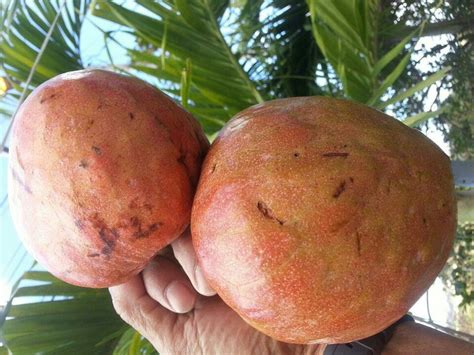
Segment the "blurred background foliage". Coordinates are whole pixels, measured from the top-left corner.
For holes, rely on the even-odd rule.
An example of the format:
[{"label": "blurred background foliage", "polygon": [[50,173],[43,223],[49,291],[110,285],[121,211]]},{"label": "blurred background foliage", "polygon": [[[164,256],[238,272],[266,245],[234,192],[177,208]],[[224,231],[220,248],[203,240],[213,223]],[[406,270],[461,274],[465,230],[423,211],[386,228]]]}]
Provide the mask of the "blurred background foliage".
[{"label": "blurred background foliage", "polygon": [[[19,102],[33,89],[44,81],[60,73],[92,66],[105,68],[144,79],[167,93],[197,116],[211,140],[230,117],[244,108],[270,99],[295,96],[322,95],[347,98],[368,104],[395,116],[410,126],[426,129],[435,127],[442,131],[453,158],[465,160],[474,158],[473,57],[474,3],[463,0],[337,0],[138,0],[134,1],[84,0],[8,0],[0,3],[0,92],[0,114],[5,122],[10,122]],[[146,340],[123,323],[113,311],[107,291],[82,289],[63,283],[37,267],[25,273],[13,288],[13,295],[0,317],[0,342],[5,342],[14,354],[57,353],[151,354],[155,352]],[[447,288],[461,298],[460,308],[466,309],[473,301],[473,276],[472,222],[459,225],[455,248],[442,277]],[[95,31],[92,41],[101,42],[106,60],[94,63],[93,58],[86,57],[83,42],[85,23]],[[8,138],[4,136],[1,151],[8,154]]]}]

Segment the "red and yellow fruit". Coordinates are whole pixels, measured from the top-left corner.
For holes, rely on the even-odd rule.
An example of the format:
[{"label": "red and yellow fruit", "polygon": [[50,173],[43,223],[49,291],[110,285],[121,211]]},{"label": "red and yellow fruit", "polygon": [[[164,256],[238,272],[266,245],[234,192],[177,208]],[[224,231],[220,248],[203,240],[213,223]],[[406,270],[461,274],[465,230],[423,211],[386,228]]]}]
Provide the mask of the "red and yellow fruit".
[{"label": "red and yellow fruit", "polygon": [[43,84],[32,93],[22,106],[16,117],[10,147],[9,195],[12,214],[21,238],[27,248],[40,263],[56,276],[73,284],[91,287],[105,287],[121,283],[140,271],[159,250],[177,237],[188,225],[194,192],[198,179],[202,160],[208,147],[207,140],[194,118],[162,93],[140,80],[100,70],[87,70],[63,74]]},{"label": "red and yellow fruit", "polygon": [[430,285],[444,264],[451,249],[455,228],[455,203],[449,159],[437,146],[419,132],[378,111],[348,101],[314,97],[277,100],[252,107],[235,116],[221,132],[206,157],[193,207],[192,222],[193,242],[201,265],[210,283],[226,303],[239,313],[251,325],[276,339],[294,343],[333,343],[348,342],[375,334],[400,318]]}]

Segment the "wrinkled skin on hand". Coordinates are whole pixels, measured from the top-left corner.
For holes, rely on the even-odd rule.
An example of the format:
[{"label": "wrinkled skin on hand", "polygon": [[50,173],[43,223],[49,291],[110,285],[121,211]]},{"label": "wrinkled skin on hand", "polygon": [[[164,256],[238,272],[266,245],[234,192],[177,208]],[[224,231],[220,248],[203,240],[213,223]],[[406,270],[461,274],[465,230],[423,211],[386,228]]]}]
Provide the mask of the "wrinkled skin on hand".
[{"label": "wrinkled skin on hand", "polygon": [[189,234],[187,233],[172,244],[174,256],[169,253],[157,257],[143,272],[124,284],[109,288],[115,308],[122,318],[149,340],[160,354],[201,355],[228,355],[259,354],[286,355],[320,354],[324,347],[317,345],[304,346],[279,342],[257,331],[245,322],[217,296],[211,296],[216,293],[210,288],[201,273],[197,264]]}]

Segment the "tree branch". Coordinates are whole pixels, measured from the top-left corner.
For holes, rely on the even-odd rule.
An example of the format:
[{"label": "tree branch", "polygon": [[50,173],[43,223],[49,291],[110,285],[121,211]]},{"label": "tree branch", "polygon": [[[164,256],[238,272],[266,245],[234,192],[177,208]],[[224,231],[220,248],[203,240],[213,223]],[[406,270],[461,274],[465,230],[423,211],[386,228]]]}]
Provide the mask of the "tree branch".
[{"label": "tree branch", "polygon": [[[424,30],[421,35],[421,37],[434,36],[445,34],[456,34],[462,31],[463,29],[468,28],[472,25],[473,20],[469,18],[460,18],[462,19],[451,20],[434,23],[430,23],[425,26]],[[405,26],[389,37],[389,40],[396,42],[401,40],[407,36],[410,33],[415,30],[419,26]]]}]

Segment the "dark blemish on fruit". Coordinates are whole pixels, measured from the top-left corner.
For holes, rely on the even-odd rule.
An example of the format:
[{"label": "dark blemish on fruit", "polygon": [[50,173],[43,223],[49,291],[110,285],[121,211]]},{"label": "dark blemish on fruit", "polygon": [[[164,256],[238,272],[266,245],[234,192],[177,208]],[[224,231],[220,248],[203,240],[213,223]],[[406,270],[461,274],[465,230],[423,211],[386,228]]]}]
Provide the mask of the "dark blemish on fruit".
[{"label": "dark blemish on fruit", "polygon": [[132,227],[136,229],[136,232],[133,233],[133,237],[137,238],[135,239],[140,239],[145,238],[149,236],[161,226],[164,225],[160,222],[158,222],[150,224],[147,228],[143,229],[142,224],[142,222],[138,219],[139,218],[135,216],[130,219],[130,223]]},{"label": "dark blemish on fruit", "polygon": [[342,152],[330,152],[322,154],[323,157],[341,157],[346,158],[349,154],[350,153]]},{"label": "dark blemish on fruit", "polygon": [[154,118],[156,122],[158,125],[159,126],[165,130],[168,134],[169,135],[170,133],[168,127],[161,121],[159,117],[155,115]]},{"label": "dark blemish on fruit", "polygon": [[130,218],[130,222],[131,226],[135,227],[140,226],[141,228],[141,223],[138,218],[138,217],[135,216]]},{"label": "dark blemish on fruit", "polygon": [[32,194],[32,190],[31,189],[20,177],[17,172],[13,169],[12,170],[12,175],[15,181],[19,182],[18,183],[27,193]]},{"label": "dark blemish on fruit", "polygon": [[98,253],[91,253],[86,256],[90,257],[98,257],[101,255]]},{"label": "dark blemish on fruit", "polygon": [[110,256],[111,252],[112,254],[113,249],[107,245],[106,245],[101,249],[101,253],[107,256]]},{"label": "dark blemish on fruit", "polygon": [[153,208],[153,206],[149,204],[144,204],[143,207],[149,211],[151,212]]},{"label": "dark blemish on fruit", "polygon": [[446,207],[447,205],[447,203],[445,201],[442,205],[442,207]]},{"label": "dark blemish on fruit", "polygon": [[92,146],[92,150],[98,155],[102,155],[100,154],[102,153],[100,148],[96,146]]},{"label": "dark blemish on fruit", "polygon": [[345,144],[344,143],[343,148],[347,148],[347,146],[349,145]]},{"label": "dark blemish on fruit", "polygon": [[211,173],[214,173],[216,170],[217,164],[214,164],[211,170]]},{"label": "dark blemish on fruit", "polygon": [[88,166],[88,164],[86,160],[81,160],[79,164],[79,167],[83,168],[87,168]]},{"label": "dark blemish on fruit", "polygon": [[422,219],[424,225],[427,225],[427,220],[424,216]]},{"label": "dark blemish on fruit", "polygon": [[105,243],[105,245],[102,249],[102,253],[106,255],[110,255],[113,251],[114,250],[116,245],[116,241],[119,237],[119,233],[117,229],[113,228],[108,228],[104,226],[99,231],[99,236],[101,240]]},{"label": "dark blemish on fruit", "polygon": [[350,182],[353,183],[354,182],[354,178],[353,177],[349,177]]},{"label": "dark blemish on fruit", "polygon": [[78,219],[77,218],[74,222],[75,226],[80,230],[83,230],[84,228],[84,222],[82,220]]},{"label": "dark blemish on fruit", "polygon": [[337,198],[345,191],[346,187],[346,182],[344,181],[342,181],[338,186],[332,196],[334,197],[332,198]]},{"label": "dark blemish on fruit", "polygon": [[129,112],[129,116],[130,120],[134,120],[135,117],[133,113]]},{"label": "dark blemish on fruit", "polygon": [[181,164],[185,165],[185,163],[186,155],[184,154],[179,154],[181,155],[177,158],[177,162]]},{"label": "dark blemish on fruit", "polygon": [[89,130],[93,125],[95,121],[93,119],[89,119],[91,120],[88,120],[86,130]]},{"label": "dark blemish on fruit", "polygon": [[163,224],[159,222],[158,223],[154,223],[149,225],[148,228],[139,232],[134,233],[134,237],[138,239],[145,238],[149,236],[155,231]]},{"label": "dark blemish on fruit", "polygon": [[273,212],[264,202],[260,201],[258,201],[257,206],[258,209],[265,218],[271,219],[276,221],[281,225],[285,224],[284,223],[284,221],[279,219],[275,216]]},{"label": "dark blemish on fruit", "polygon": [[177,159],[178,163],[185,165],[186,165],[185,163],[186,157],[186,153],[182,146],[180,146],[179,151],[179,155]]},{"label": "dark blemish on fruit", "polygon": [[292,155],[296,158],[300,156],[301,155],[297,152],[296,152]]},{"label": "dark blemish on fruit", "polygon": [[102,254],[109,256],[113,251],[115,249],[116,243],[120,236],[119,231],[115,228],[109,228],[102,218],[99,217],[98,213],[94,213],[89,219],[90,223],[92,224],[93,228],[97,230],[100,240],[105,244],[101,251]]},{"label": "dark blemish on fruit", "polygon": [[356,232],[356,242],[358,255],[361,256],[361,237],[359,233],[360,232]]},{"label": "dark blemish on fruit", "polygon": [[56,97],[56,94],[51,94],[50,96],[43,98],[40,100],[40,104],[42,104],[46,101],[55,97]]}]

